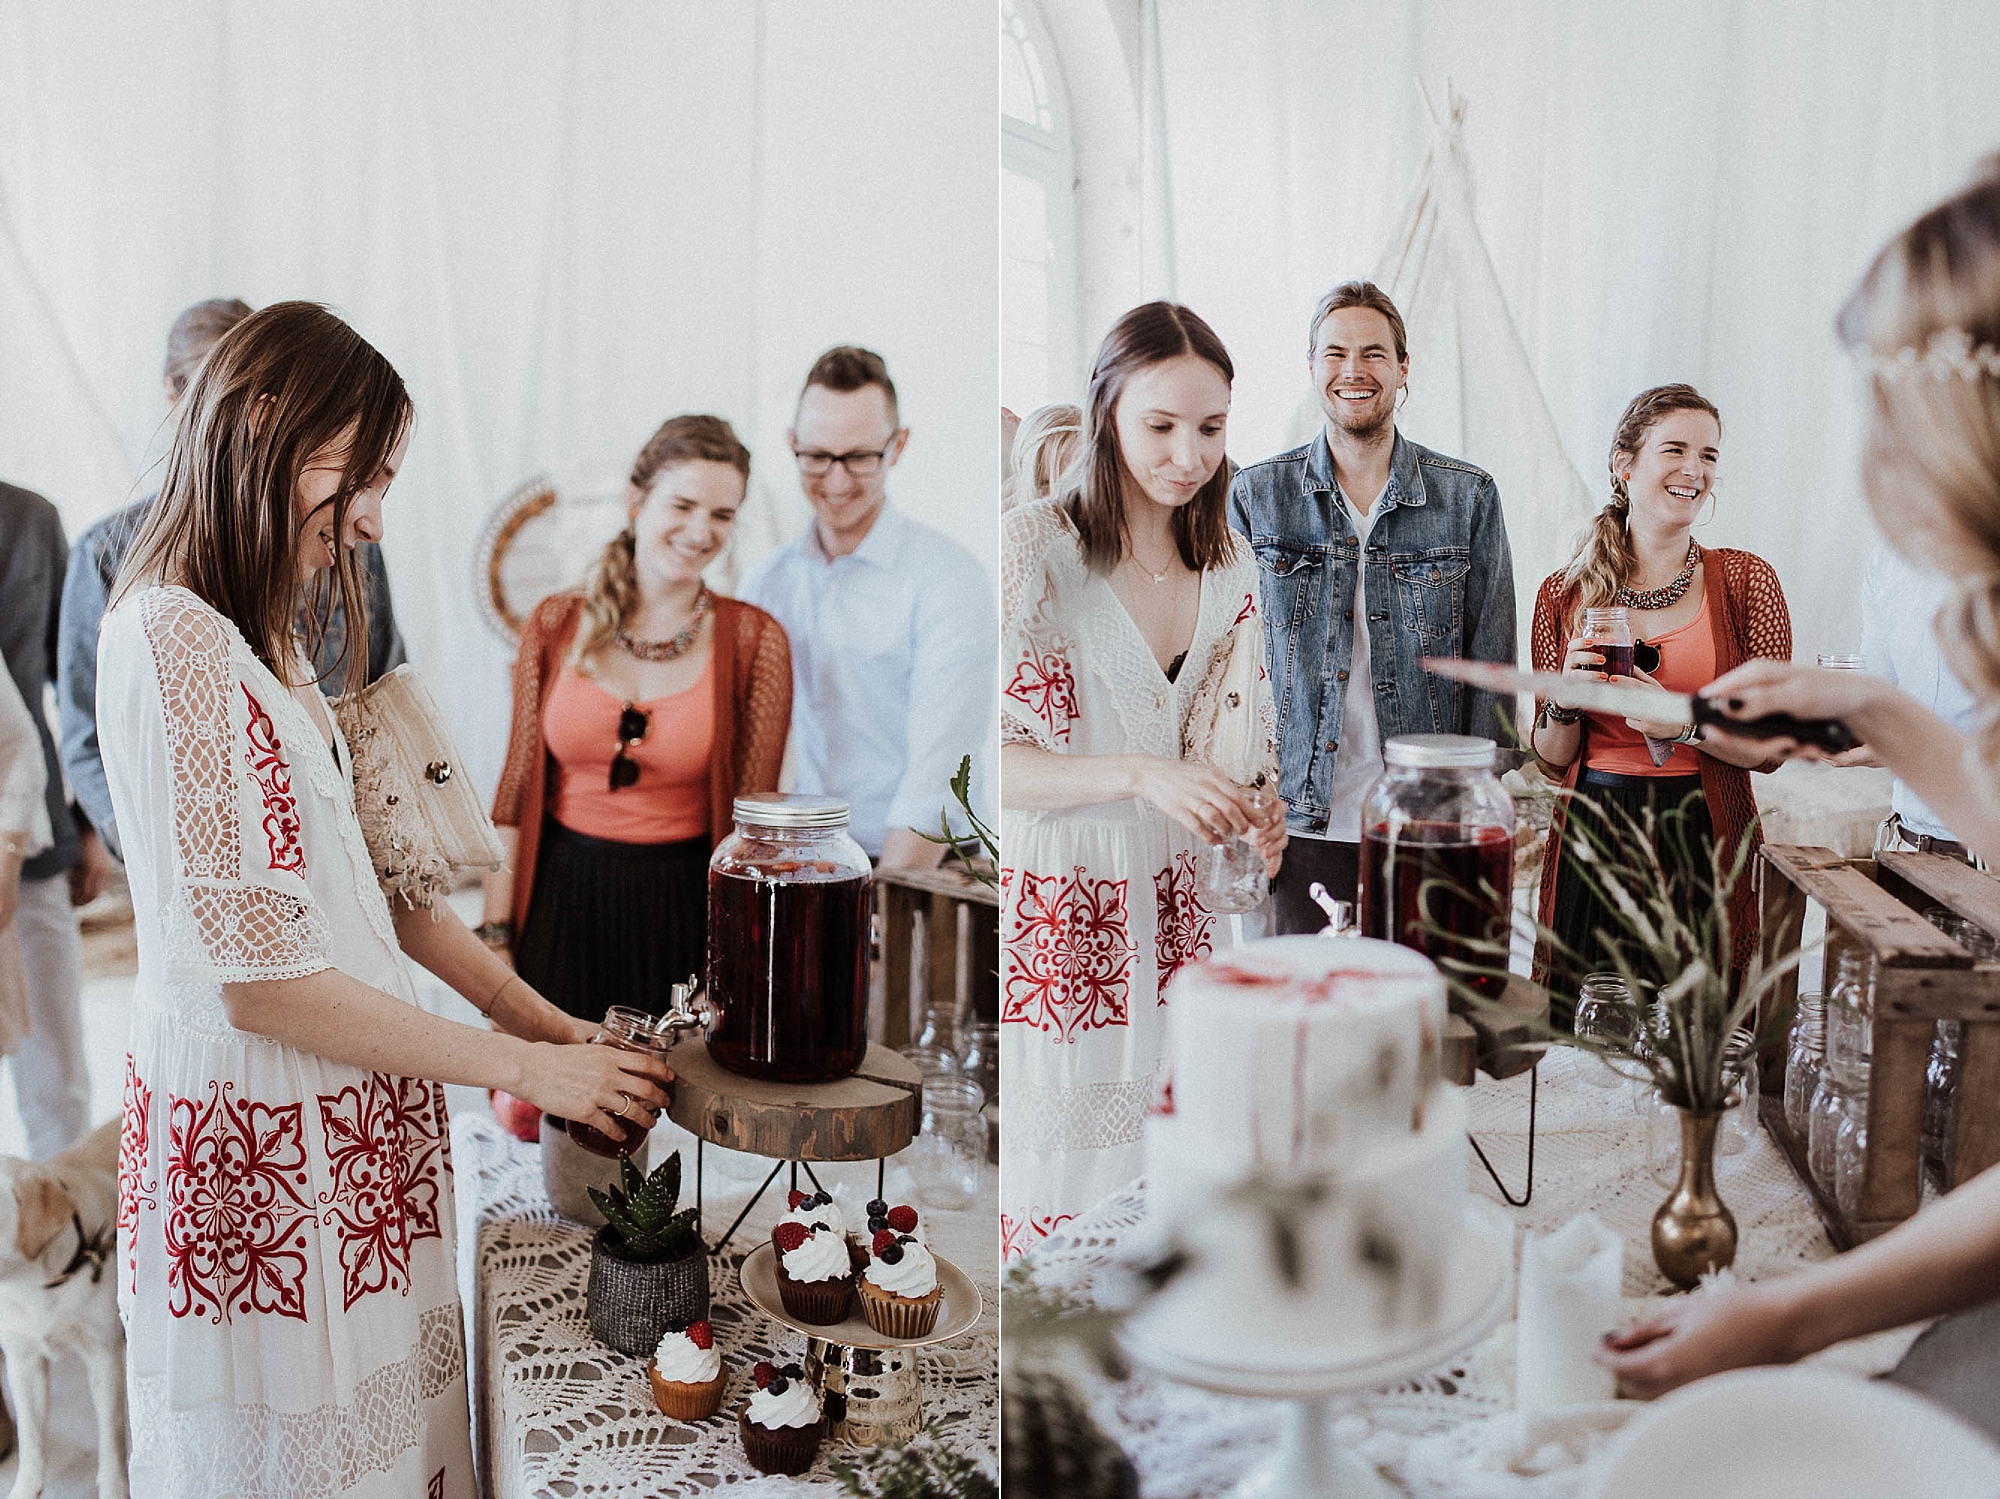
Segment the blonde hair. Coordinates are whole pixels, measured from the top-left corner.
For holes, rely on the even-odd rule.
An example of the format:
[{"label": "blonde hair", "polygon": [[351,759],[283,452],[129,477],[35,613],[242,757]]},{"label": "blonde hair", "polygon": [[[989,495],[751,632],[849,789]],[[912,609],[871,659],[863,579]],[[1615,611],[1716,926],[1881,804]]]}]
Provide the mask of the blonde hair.
[{"label": "blonde hair", "polygon": [[1608,456],[1611,497],[1586,530],[1564,572],[1565,586],[1577,590],[1577,610],[1612,606],[1619,591],[1630,584],[1636,563],[1629,540],[1630,494],[1618,462],[1621,455],[1638,456],[1653,425],[1669,413],[1678,410],[1704,411],[1720,422],[1718,409],[1689,384],[1670,384],[1644,390],[1629,403],[1614,432]]},{"label": "blonde hair", "polygon": [[1063,472],[1081,448],[1082,414],[1079,407],[1069,404],[1050,404],[1037,408],[1021,421],[1012,445],[1010,458],[1012,475],[1003,496],[1003,510],[1046,497],[1054,491]]},{"label": "blonde hair", "polygon": [[[680,415],[663,422],[640,451],[629,476],[635,512],[663,469],[691,461],[704,460],[731,466],[748,481],[752,456],[725,419],[711,415]],[[572,656],[578,662],[613,641],[639,597],[636,563],[636,535],[630,521],[605,547],[585,581],[583,613]]]},{"label": "blonde hair", "polygon": [[[1921,355],[1950,341],[1990,350],[2000,343],[2000,154],[1983,161],[1969,186],[1919,217],[1879,253],[1837,321],[1847,344],[1877,360],[1871,385],[1872,416],[1862,462],[1863,491],[1885,536],[1956,578],[1957,592],[1937,616],[1936,632],[1944,657],[1977,700],[1977,716],[1966,760],[1968,776],[1990,804],[2000,804],[2000,378],[1970,362],[1942,374],[1898,374],[1897,359],[1906,349]],[[1934,508],[1943,525],[1911,525],[1911,495]]]}]

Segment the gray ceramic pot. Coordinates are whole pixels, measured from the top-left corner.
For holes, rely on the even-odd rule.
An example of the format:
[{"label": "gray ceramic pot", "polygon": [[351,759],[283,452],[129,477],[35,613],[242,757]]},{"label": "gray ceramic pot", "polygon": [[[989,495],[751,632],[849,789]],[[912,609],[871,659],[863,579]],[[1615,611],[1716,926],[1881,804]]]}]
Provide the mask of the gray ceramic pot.
[{"label": "gray ceramic pot", "polygon": [[593,1333],[616,1350],[641,1357],[653,1354],[663,1333],[708,1317],[710,1301],[707,1253],[695,1253],[681,1260],[655,1264],[637,1264],[620,1257],[605,1245],[608,1229],[600,1228],[592,1240],[592,1256],[587,1289],[587,1313]]},{"label": "gray ceramic pot", "polygon": [[[605,1158],[583,1149],[570,1138],[563,1121],[544,1115],[541,1124],[542,1169],[545,1192],[552,1207],[566,1218],[591,1227],[600,1227],[607,1221],[591,1201],[586,1190],[592,1186],[604,1193],[620,1182],[619,1161],[614,1158]],[[651,1137],[633,1153],[633,1165],[645,1174]]]}]

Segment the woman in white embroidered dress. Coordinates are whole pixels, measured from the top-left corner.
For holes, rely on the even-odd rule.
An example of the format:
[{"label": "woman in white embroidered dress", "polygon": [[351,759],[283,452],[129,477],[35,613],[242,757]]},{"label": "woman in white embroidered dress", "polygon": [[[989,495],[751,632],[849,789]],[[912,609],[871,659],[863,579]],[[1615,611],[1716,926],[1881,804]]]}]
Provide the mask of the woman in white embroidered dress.
[{"label": "woman in white embroidered dress", "polygon": [[[99,719],[105,766],[126,849],[139,947],[120,1165],[120,1305],[127,1326],[133,1493],[142,1496],[384,1496],[468,1499],[474,1493],[443,1082],[501,1087],[565,1118],[655,1117],[672,1073],[628,1053],[576,1043],[590,1034],[522,983],[450,913],[391,911],[375,881],[355,817],[349,758],[293,632],[308,579],[322,619],[335,586],[347,611],[349,641],[367,640],[354,544],[380,538],[382,498],[405,453],[412,411],[400,377],[376,351],[323,307],[284,302],[244,319],[213,349],[184,402],[163,490],[129,556],[100,636]],[[495,1032],[442,1020],[418,1007],[405,952],[487,1012]]]},{"label": "woman in white embroidered dress", "polygon": [[[1185,754],[1189,709],[1209,670],[1239,637],[1263,658],[1256,563],[1226,525],[1225,430],[1234,367],[1215,333],[1188,308],[1157,301],[1127,312],[1103,340],[1090,378],[1083,454],[1056,495],[1003,516],[1003,783],[1001,1064],[1009,1092],[1001,1223],[1005,1256],[1026,1252],[1058,1225],[1140,1174],[1140,1133],[1161,1058],[1163,989],[1176,970],[1226,938],[1196,889],[1196,852],[1203,842],[1236,834],[1252,839],[1274,874],[1285,842],[1281,804],[1259,818],[1234,780]],[[1271,711],[1263,672],[1257,709],[1268,741]]]}]

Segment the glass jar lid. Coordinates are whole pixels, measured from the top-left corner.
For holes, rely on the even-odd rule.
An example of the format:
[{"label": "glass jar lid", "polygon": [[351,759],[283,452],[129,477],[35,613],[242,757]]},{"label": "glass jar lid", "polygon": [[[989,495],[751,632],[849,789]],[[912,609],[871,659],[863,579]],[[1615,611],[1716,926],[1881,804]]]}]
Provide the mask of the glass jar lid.
[{"label": "glass jar lid", "polygon": [[849,816],[849,803],[843,799],[821,795],[767,792],[735,797],[733,804],[733,817],[739,823],[776,828],[824,829],[846,827]]},{"label": "glass jar lid", "polygon": [[1494,741],[1483,737],[1445,734],[1420,734],[1391,737],[1382,750],[1385,766],[1424,769],[1493,769],[1497,748]]}]

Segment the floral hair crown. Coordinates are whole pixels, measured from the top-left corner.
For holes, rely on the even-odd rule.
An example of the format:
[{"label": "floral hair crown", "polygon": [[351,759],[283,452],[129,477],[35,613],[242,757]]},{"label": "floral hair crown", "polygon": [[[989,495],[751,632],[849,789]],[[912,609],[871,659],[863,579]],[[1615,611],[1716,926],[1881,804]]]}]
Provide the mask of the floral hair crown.
[{"label": "floral hair crown", "polygon": [[1952,326],[1938,330],[1930,336],[1921,352],[1915,346],[1905,346],[1890,354],[1879,354],[1865,348],[1859,350],[1860,363],[1873,377],[1892,384],[1923,380],[1938,382],[1956,378],[1974,382],[1983,378],[2000,379],[2000,349],[1990,343],[1976,344],[1962,327]]}]

